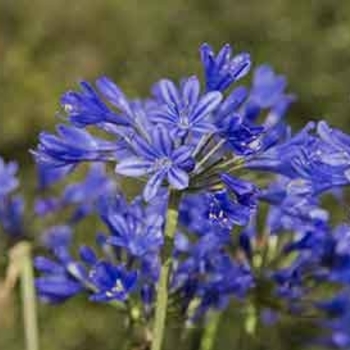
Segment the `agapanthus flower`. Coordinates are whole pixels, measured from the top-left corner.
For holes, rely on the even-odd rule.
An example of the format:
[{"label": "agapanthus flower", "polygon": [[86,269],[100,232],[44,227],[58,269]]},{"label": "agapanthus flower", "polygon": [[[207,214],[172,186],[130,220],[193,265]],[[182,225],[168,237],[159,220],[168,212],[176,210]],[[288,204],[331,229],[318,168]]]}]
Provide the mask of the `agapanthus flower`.
[{"label": "agapanthus flower", "polygon": [[14,162],[10,162],[6,164],[4,160],[0,157],[0,225],[3,229],[5,233],[17,239],[23,235],[24,235],[23,221],[24,207],[24,201],[22,197],[14,192],[20,183],[16,175],[19,166]]},{"label": "agapanthus flower", "polygon": [[18,238],[25,235],[23,223],[24,212],[25,204],[23,198],[19,195],[15,195],[17,196],[12,196],[4,200],[0,200],[0,224],[5,232],[7,234],[15,238]]},{"label": "agapanthus flower", "polygon": [[144,209],[138,198],[135,201],[128,206],[123,208],[123,211],[119,211],[115,210],[115,206],[111,205],[108,207],[103,206],[101,212],[102,218],[110,230],[111,236],[107,239],[107,243],[113,246],[124,249],[129,254],[134,257],[139,257],[141,258],[149,254],[158,253],[164,241],[163,232],[164,217],[159,213]]},{"label": "agapanthus flower", "polygon": [[33,152],[36,158],[39,163],[46,164],[50,167],[58,167],[76,164],[83,161],[97,161],[108,160],[113,154],[117,147],[115,143],[107,141],[91,136],[88,132],[73,126],[59,125],[57,129],[58,136],[53,135],[43,132],[39,135],[40,140],[40,144],[37,150]]},{"label": "agapanthus flower", "polygon": [[[77,92],[71,91],[64,94],[61,99],[61,104],[65,110],[69,115],[70,120],[76,125],[83,126],[100,123],[116,123],[122,125],[129,125],[128,121],[110,109],[102,100],[97,93],[89,83],[84,81],[80,83],[81,92]],[[104,79],[100,79],[97,84],[103,94],[109,97],[110,95],[106,81]],[[117,89],[114,87],[113,92]],[[115,98],[111,100],[115,102]]]},{"label": "agapanthus flower", "polygon": [[166,124],[178,137],[183,137],[190,133],[197,133],[202,134],[215,131],[215,126],[211,120],[210,122],[211,114],[219,105],[222,99],[221,93],[217,91],[213,91],[200,95],[200,83],[197,77],[193,76],[181,82],[181,89],[178,89],[172,81],[165,79],[160,81],[154,88],[154,93],[160,105],[150,116],[152,121],[156,123]]},{"label": "agapanthus flower", "polygon": [[293,184],[298,186],[300,191],[313,191],[316,193],[322,192],[332,188],[344,186],[349,184],[350,153],[347,136],[336,129],[331,129],[324,121],[317,124],[311,122],[300,132],[291,138],[286,142],[271,148],[260,156],[250,161],[248,165],[250,168],[276,172],[290,178],[293,182]]},{"label": "agapanthus flower", "polygon": [[67,227],[58,226],[50,229],[46,234],[46,240],[50,249],[58,261],[43,257],[37,257],[35,261],[36,268],[43,273],[36,281],[36,285],[39,295],[44,301],[57,303],[65,300],[83,291],[91,294],[90,299],[94,301],[102,301],[106,302],[112,300],[121,301],[125,301],[128,297],[129,292],[134,288],[137,278],[135,271],[129,271],[122,265],[115,265],[107,259],[98,259],[93,251],[88,247],[81,247],[81,261],[73,258],[70,252],[71,240],[71,230]]},{"label": "agapanthus flower", "polygon": [[150,200],[156,195],[164,180],[166,179],[172,187],[178,190],[182,190],[189,186],[189,177],[188,172],[192,169],[193,165],[192,155],[193,149],[188,146],[180,146],[176,148],[167,129],[163,127],[155,127],[152,131],[150,143],[136,136],[133,141],[133,147],[137,156],[128,158],[119,162],[116,168],[116,173],[133,177],[140,177],[144,175],[151,174],[143,193],[145,199]]},{"label": "agapanthus flower", "polygon": [[227,44],[223,46],[216,56],[211,46],[207,44],[203,44],[200,49],[201,58],[205,73],[206,83],[206,87],[208,91],[216,90],[223,91],[228,88],[231,84],[245,76],[249,71],[251,64],[250,55],[247,53],[242,53],[232,56],[232,50],[231,46]]},{"label": "agapanthus flower", "polygon": [[10,193],[16,189],[19,183],[17,178],[16,175],[18,169],[18,165],[14,162],[9,162],[7,165],[5,162],[1,157],[0,159],[0,197],[3,197],[2,198]]}]

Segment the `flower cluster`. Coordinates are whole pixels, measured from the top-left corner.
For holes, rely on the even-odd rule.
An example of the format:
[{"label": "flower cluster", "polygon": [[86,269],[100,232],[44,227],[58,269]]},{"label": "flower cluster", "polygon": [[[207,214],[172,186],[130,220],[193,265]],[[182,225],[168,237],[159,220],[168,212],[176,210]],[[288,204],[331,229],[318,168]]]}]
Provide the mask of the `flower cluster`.
[{"label": "flower cluster", "polygon": [[[45,234],[47,246],[53,254],[53,258],[37,257],[36,266],[43,273],[37,280],[38,293],[45,301],[60,302],[83,291],[89,294],[91,300],[115,303],[126,308],[133,304],[143,308],[145,318],[157,317],[157,293],[166,293],[176,304],[182,316],[193,323],[211,310],[225,308],[233,297],[244,301],[247,307],[272,311],[278,318],[286,314],[297,317],[315,312],[320,320],[338,302],[327,302],[322,293],[323,286],[328,285],[342,296],[347,294],[350,281],[350,225],[345,223],[332,228],[328,212],[322,207],[324,194],[339,192],[350,183],[350,136],[332,128],[324,121],[308,123],[300,132],[293,134],[285,116],[295,97],[286,91],[287,80],[265,64],[254,69],[251,88],[240,82],[251,70],[251,59],[247,53],[233,54],[232,48],[226,44],[217,54],[205,43],[200,49],[205,81],[202,88],[197,76],[186,77],[178,83],[163,78],[152,87],[150,98],[143,100],[129,100],[119,87],[107,77],[101,77],[93,84],[82,82],[79,91],[69,91],[61,97],[66,123],[58,126],[56,134],[40,133],[38,147],[32,151],[39,166],[42,186],[46,187],[65,177],[82,163],[92,163],[91,171],[82,183],[69,186],[60,198],[48,198],[37,203],[36,211],[44,216],[69,204],[79,204],[79,209],[71,216],[71,222],[84,217],[96,210],[109,232],[97,236],[98,251],[83,245],[78,259],[71,252],[71,231],[66,225],[53,227]],[[350,313],[350,302],[342,302],[342,308],[331,321],[317,324],[330,330],[330,337],[317,341],[342,347],[349,346],[350,332],[341,326]],[[129,203],[114,184],[117,176],[134,178],[143,188],[142,194]],[[16,185],[14,181],[5,181],[5,193]],[[163,278],[168,282],[166,292],[161,287]],[[169,265],[171,274],[163,276],[162,272]],[[115,169],[108,175],[104,172],[111,166]],[[262,225],[259,219],[267,213]]]}]

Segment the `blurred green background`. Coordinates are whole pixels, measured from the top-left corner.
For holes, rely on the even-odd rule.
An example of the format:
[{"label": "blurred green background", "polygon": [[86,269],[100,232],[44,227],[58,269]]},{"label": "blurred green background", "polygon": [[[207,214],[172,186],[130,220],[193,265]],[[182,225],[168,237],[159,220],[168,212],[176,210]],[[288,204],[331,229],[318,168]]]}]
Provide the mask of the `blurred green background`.
[{"label": "blurred green background", "polygon": [[[33,166],[28,150],[35,145],[38,132],[43,129],[53,129],[60,95],[82,78],[92,80],[101,75],[111,76],[130,96],[145,96],[151,83],[164,76],[175,78],[199,72],[198,47],[204,40],[218,48],[225,42],[233,44],[237,50],[251,51],[255,63],[271,63],[277,71],[288,76],[291,90],[300,97],[288,116],[294,126],[301,126],[311,118],[325,117],[334,125],[350,130],[350,0],[248,0],[244,1],[222,0],[98,0],[0,0],[0,52],[1,66],[0,119],[0,153],[7,158],[17,158],[24,164],[22,176],[31,173]],[[40,306],[42,350],[119,350],[120,338],[123,337],[120,316],[105,306],[88,304],[78,298],[60,307]],[[21,325],[18,308],[9,306],[0,312],[8,324],[0,327],[0,349],[22,350]],[[239,319],[227,317],[217,348],[221,350],[231,349],[230,340],[231,329]],[[291,348],[301,349],[290,340],[287,332],[283,347],[270,338],[265,347],[272,350]],[[24,186],[30,186],[30,181],[25,181]]]}]

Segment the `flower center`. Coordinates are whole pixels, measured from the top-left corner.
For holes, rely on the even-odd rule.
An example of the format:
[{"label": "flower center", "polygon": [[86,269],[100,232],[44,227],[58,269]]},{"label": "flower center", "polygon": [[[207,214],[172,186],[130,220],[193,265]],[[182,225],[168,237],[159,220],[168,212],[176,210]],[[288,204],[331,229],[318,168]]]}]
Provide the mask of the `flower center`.
[{"label": "flower center", "polygon": [[161,157],[163,158],[160,158],[155,161],[154,168],[155,171],[163,169],[166,170],[164,169],[168,170],[172,165],[172,160],[170,158],[166,157]]},{"label": "flower center", "polygon": [[178,124],[181,129],[188,129],[190,125],[189,114],[189,113],[187,109],[188,108],[184,108],[180,110],[179,116],[179,120]]}]

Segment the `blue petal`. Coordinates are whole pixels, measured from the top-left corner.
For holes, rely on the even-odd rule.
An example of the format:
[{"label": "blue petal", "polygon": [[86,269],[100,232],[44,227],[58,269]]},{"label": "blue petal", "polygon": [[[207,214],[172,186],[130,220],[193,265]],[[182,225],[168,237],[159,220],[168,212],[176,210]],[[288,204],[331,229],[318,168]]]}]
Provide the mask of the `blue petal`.
[{"label": "blue petal", "polygon": [[179,190],[181,190],[187,188],[189,184],[189,175],[184,171],[179,168],[174,166],[169,170],[168,175],[168,182],[175,188]]},{"label": "blue petal", "polygon": [[172,156],[171,158],[174,164],[180,165],[188,160],[192,156],[193,150],[191,147],[185,146],[180,146],[180,147],[173,151]]},{"label": "blue petal", "polygon": [[251,66],[251,62],[250,55],[247,53],[242,53],[237,55],[232,59],[230,64],[231,68],[231,73],[235,78],[235,80],[238,80],[244,77],[249,71]]},{"label": "blue petal", "polygon": [[48,296],[52,295],[58,297],[63,298],[67,298],[72,296],[80,292],[83,288],[80,283],[73,281],[62,275],[53,275],[53,276],[37,278],[35,282],[35,285],[38,290],[39,295]]},{"label": "blue petal", "polygon": [[98,88],[101,92],[111,103],[127,113],[129,115],[133,114],[132,113],[130,106],[124,94],[121,90],[113,81],[106,77],[100,77],[96,82],[96,84]]},{"label": "blue petal", "polygon": [[174,83],[168,79],[164,79],[159,82],[158,86],[160,95],[164,102],[170,106],[174,107],[176,111],[177,110],[179,105],[180,105],[180,99],[178,91]]},{"label": "blue petal", "polygon": [[60,273],[64,271],[64,268],[59,264],[53,261],[52,260],[42,256],[35,257],[34,264],[35,268],[41,272],[48,273]]},{"label": "blue petal", "polygon": [[218,130],[217,129],[216,127],[213,123],[204,121],[197,123],[193,126],[191,130],[194,132],[197,132],[201,134],[209,133],[213,133]]},{"label": "blue petal", "polygon": [[167,171],[162,170],[157,172],[148,180],[148,181],[144,189],[143,194],[144,199],[148,202],[149,201],[156,196],[164,178],[165,178],[166,172]]},{"label": "blue petal", "polygon": [[216,60],[215,60],[218,67],[222,67],[225,63],[229,61],[233,52],[232,48],[230,44],[225,44],[221,49],[217,55]]},{"label": "blue petal", "polygon": [[136,177],[141,176],[147,174],[150,169],[151,165],[152,167],[152,162],[138,158],[134,157],[130,157],[122,161],[116,165],[115,170],[116,173],[126,176]]},{"label": "blue petal", "polygon": [[82,148],[92,149],[96,149],[97,145],[97,143],[95,139],[86,131],[75,127],[71,127],[64,125],[59,125],[57,128],[58,134],[64,139],[70,143],[71,143],[77,147]]},{"label": "blue petal", "polygon": [[182,93],[185,104],[185,105],[191,109],[195,106],[198,100],[200,91],[200,85],[199,81],[197,77],[193,76],[186,80],[184,84],[183,83]]},{"label": "blue petal", "polygon": [[86,246],[82,246],[79,251],[81,259],[86,263],[90,264],[92,265],[97,263],[97,257],[95,253],[90,247]]},{"label": "blue petal", "polygon": [[222,95],[221,93],[217,91],[213,91],[208,93],[201,97],[192,115],[191,116],[191,123],[195,123],[206,117],[207,115],[216,109],[222,100]]},{"label": "blue petal", "polygon": [[153,159],[158,158],[161,154],[158,149],[149,144],[148,142],[139,136],[138,135],[134,135],[132,142],[132,146],[137,154],[149,160],[155,160]]},{"label": "blue petal", "polygon": [[206,75],[207,77],[211,75],[209,74],[212,74],[216,63],[214,59],[214,52],[212,48],[209,44],[205,43],[201,45],[200,50],[200,55],[202,63],[205,69]]},{"label": "blue petal", "polygon": [[170,155],[172,148],[172,141],[170,137],[169,133],[165,127],[164,126],[160,126],[153,129],[152,135],[154,146],[159,150],[162,155],[170,156]]}]

